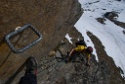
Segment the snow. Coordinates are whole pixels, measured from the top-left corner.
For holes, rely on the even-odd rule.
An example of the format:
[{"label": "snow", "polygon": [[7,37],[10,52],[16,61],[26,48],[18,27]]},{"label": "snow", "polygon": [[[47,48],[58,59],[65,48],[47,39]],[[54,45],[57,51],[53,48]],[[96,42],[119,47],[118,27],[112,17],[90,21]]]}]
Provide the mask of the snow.
[{"label": "snow", "polygon": [[[115,62],[116,66],[120,67],[123,71],[125,74],[125,60],[124,62],[125,56],[125,51],[124,53],[125,47],[125,34],[124,36],[123,31],[124,29],[116,25],[112,22],[107,19],[106,18],[105,25],[98,22],[97,22],[96,18],[101,17],[103,17],[103,14],[107,12],[115,11],[118,12],[118,16],[119,16],[117,19],[118,21],[123,22],[125,23],[125,16],[124,18],[125,10],[125,1],[106,0],[79,0],[83,9],[84,9],[84,13],[83,14],[76,24],[74,25],[79,32],[81,32],[82,36],[84,36],[85,42],[88,44],[86,45],[91,45],[94,49],[94,53],[92,54],[95,54],[97,60],[99,61],[96,52],[96,48],[95,50],[94,45],[91,40],[87,35],[86,32],[89,31],[94,34],[97,38],[99,38],[102,43],[102,44],[105,48],[106,53],[113,58],[114,62]],[[121,74],[121,76],[125,76],[124,74]]]},{"label": "snow", "polygon": [[72,44],[71,38],[72,39],[69,35],[70,34],[66,34],[65,37],[65,39],[66,37],[68,41]]}]

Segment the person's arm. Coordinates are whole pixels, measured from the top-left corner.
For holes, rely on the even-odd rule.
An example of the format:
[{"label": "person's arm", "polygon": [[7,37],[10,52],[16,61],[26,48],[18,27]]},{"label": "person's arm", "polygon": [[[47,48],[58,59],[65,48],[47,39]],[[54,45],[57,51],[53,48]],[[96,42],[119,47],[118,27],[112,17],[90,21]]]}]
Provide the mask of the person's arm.
[{"label": "person's arm", "polygon": [[67,61],[69,61],[71,56],[75,50],[76,49],[72,49],[68,55]]},{"label": "person's arm", "polygon": [[68,56],[70,57],[75,50],[74,47],[70,52]]}]

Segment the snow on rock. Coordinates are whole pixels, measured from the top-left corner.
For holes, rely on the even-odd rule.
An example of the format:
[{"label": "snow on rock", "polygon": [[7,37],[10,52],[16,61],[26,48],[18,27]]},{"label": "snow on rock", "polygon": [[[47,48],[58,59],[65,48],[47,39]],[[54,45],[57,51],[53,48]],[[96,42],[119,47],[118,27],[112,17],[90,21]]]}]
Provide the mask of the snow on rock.
[{"label": "snow on rock", "polygon": [[71,38],[72,39],[69,35],[70,34],[66,34],[65,37],[65,39],[66,37],[71,44],[72,44]]},{"label": "snow on rock", "polygon": [[[101,24],[98,22],[97,22],[96,18],[101,17],[107,12],[109,12],[114,11],[118,13],[118,17],[117,20],[125,23],[125,16],[124,18],[125,10],[125,2],[122,0],[123,1],[111,0],[79,0],[79,1],[81,4],[83,9],[85,10],[83,14],[76,24],[74,25],[79,32],[83,35],[85,40],[87,44],[88,45],[92,45],[94,47],[93,43],[92,42],[88,36],[87,36],[86,32],[89,31],[93,33],[97,38],[99,38],[102,43],[102,44],[105,48],[105,50],[109,56],[111,56],[114,60],[116,65],[120,67],[123,71],[125,74],[125,60],[124,62],[125,56],[125,51],[124,53],[125,47],[125,34],[124,36],[123,31],[124,29],[116,25],[112,22],[107,19],[106,18],[105,25]],[[96,52],[93,53],[97,56],[96,53]],[[89,40],[89,42],[86,41]],[[124,76],[123,73],[122,76]],[[97,58],[99,57],[95,57]]]}]

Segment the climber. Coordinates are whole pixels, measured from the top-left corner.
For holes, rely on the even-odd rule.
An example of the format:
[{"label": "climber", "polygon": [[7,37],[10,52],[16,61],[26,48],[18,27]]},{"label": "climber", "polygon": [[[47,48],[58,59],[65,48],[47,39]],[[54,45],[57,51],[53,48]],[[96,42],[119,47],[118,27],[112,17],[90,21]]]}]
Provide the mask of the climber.
[{"label": "climber", "polygon": [[36,77],[37,71],[37,63],[34,57],[29,57],[27,61],[26,62],[26,71],[24,76],[20,79],[19,84],[37,84],[37,75]]},{"label": "climber", "polygon": [[93,48],[90,46],[87,47],[84,41],[85,40],[81,40],[76,43],[76,47],[71,50],[68,56],[67,60],[68,62],[72,59],[69,58],[72,58],[73,54],[77,53],[81,53],[85,55],[86,57],[87,55],[87,61],[86,65],[89,66],[90,66],[90,56],[93,51]]}]

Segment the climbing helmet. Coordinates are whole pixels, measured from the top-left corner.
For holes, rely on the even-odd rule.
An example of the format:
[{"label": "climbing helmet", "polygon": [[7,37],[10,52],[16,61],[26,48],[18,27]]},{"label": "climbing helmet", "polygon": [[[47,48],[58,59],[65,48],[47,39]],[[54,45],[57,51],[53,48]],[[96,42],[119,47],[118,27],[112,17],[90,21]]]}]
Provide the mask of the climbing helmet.
[{"label": "climbing helmet", "polygon": [[93,48],[90,46],[88,46],[86,50],[87,53],[91,54],[93,52]]}]

